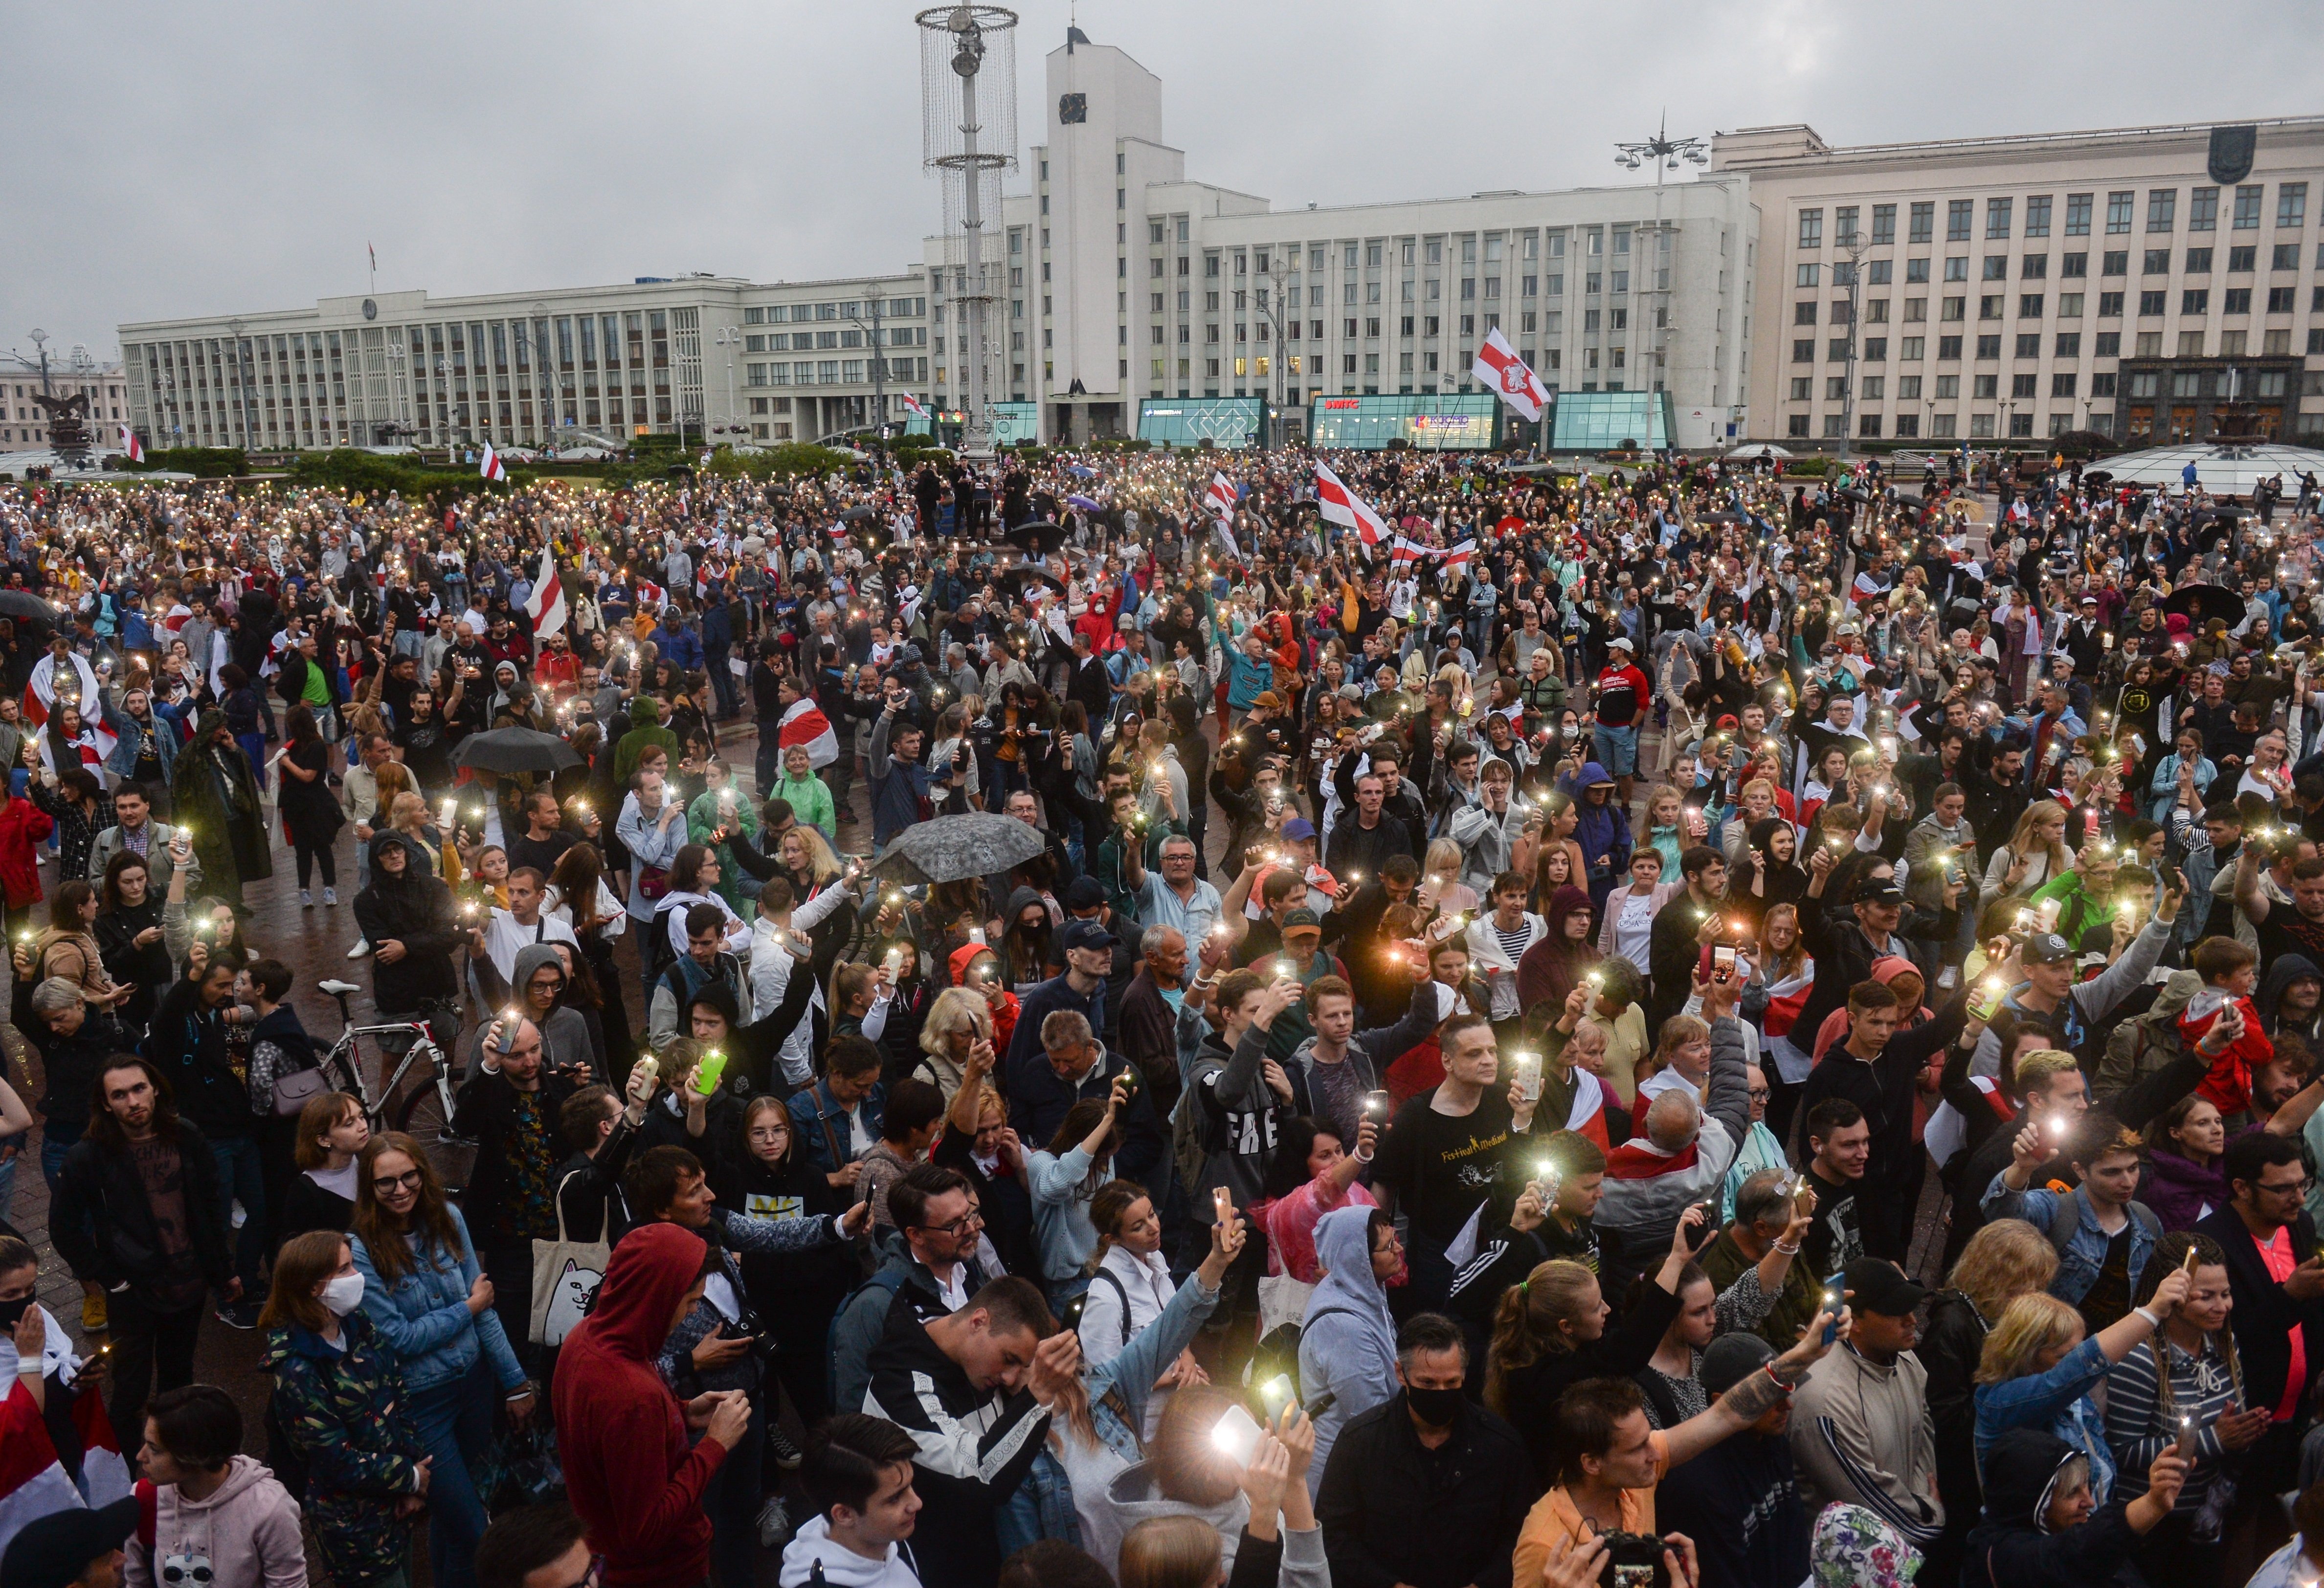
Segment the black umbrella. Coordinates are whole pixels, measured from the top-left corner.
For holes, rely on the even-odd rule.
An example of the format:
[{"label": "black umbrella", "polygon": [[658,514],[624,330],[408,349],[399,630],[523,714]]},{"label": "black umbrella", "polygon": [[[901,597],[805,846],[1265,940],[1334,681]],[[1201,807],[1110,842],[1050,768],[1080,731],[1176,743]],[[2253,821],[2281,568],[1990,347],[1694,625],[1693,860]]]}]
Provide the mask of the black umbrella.
[{"label": "black umbrella", "polygon": [[1047,521],[1032,521],[1009,528],[1005,536],[1007,541],[1029,556],[1045,557],[1056,551],[1065,544],[1068,531],[1059,524]]},{"label": "black umbrella", "polygon": [[1702,523],[1741,524],[1748,522],[1748,515],[1734,512],[1714,512],[1696,515],[1696,522]]},{"label": "black umbrella", "polygon": [[841,522],[853,522],[872,519],[876,516],[875,510],[869,506],[860,504],[844,510],[838,515]]},{"label": "black umbrella", "polygon": [[2086,470],[2081,476],[2083,484],[2087,486],[2102,488],[2108,485],[2113,482],[2114,476],[2110,471],[2101,470]]},{"label": "black umbrella", "polygon": [[0,589],[0,616],[26,620],[53,628],[61,621],[61,614],[50,603],[28,591],[16,588]]},{"label": "black umbrella", "polygon": [[543,772],[552,773],[581,763],[582,758],[563,737],[530,729],[511,726],[471,734],[462,741],[453,754],[456,765],[501,773]]},{"label": "black umbrella", "polygon": [[2162,606],[2165,614],[2175,613],[2187,616],[2191,625],[2200,631],[2210,618],[2219,618],[2232,624],[2245,615],[2245,605],[2239,595],[2221,586],[2199,583],[2181,586],[2163,600]]}]

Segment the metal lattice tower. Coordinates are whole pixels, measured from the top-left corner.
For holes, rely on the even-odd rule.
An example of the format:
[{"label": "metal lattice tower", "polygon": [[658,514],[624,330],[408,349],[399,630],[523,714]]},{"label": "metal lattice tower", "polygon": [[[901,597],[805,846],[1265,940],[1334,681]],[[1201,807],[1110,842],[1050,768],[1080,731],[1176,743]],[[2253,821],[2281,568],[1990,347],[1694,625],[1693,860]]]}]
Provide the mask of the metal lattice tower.
[{"label": "metal lattice tower", "polygon": [[989,328],[1001,264],[1001,174],[1017,168],[1015,13],[996,5],[964,5],[930,8],[915,16],[921,38],[924,162],[943,182],[944,235],[942,263],[946,295],[954,306],[953,332],[961,345],[954,355],[967,374],[963,452],[976,457],[991,451],[998,332]]}]

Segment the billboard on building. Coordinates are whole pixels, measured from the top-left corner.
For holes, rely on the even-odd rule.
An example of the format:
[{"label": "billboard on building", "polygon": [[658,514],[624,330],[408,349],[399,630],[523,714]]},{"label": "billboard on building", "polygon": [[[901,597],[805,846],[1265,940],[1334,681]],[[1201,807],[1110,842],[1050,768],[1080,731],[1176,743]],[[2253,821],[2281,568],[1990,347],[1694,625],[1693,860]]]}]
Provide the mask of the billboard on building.
[{"label": "billboard on building", "polygon": [[1222,448],[1239,449],[1260,446],[1265,426],[1266,403],[1262,398],[1146,399],[1141,402],[1137,437],[1154,444],[1183,448],[1206,444]]},{"label": "billboard on building", "polygon": [[1311,409],[1310,443],[1326,448],[1379,449],[1397,441],[1416,450],[1486,450],[1499,442],[1499,399],[1490,392],[1436,395],[1317,396]]},{"label": "billboard on building", "polygon": [[1619,448],[1626,443],[1642,448],[1657,451],[1670,447],[1673,431],[1672,402],[1667,392],[1589,392],[1558,393],[1554,417],[1550,450],[1597,452]]}]

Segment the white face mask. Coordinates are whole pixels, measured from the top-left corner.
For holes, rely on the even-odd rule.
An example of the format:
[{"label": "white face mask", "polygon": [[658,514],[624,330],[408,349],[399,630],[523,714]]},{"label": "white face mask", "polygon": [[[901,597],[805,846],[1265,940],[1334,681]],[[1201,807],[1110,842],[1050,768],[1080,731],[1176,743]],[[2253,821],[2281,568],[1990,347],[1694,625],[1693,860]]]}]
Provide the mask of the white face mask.
[{"label": "white face mask", "polygon": [[345,1317],[361,1303],[364,1290],[364,1276],[358,1272],[334,1277],[321,1288],[320,1299],[335,1316]]}]

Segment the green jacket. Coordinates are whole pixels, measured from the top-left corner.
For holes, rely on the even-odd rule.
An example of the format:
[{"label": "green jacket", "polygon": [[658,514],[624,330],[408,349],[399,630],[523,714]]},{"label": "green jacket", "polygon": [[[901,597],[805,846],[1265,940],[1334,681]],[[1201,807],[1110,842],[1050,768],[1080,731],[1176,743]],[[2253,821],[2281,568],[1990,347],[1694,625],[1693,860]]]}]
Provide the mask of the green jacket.
[{"label": "green jacket", "polygon": [[[716,845],[721,877],[716,891],[743,919],[751,919],[750,895],[737,889],[750,875],[736,863],[729,843]],[[687,810],[688,836],[691,842],[706,845],[722,820],[719,793],[706,789],[691,802]],[[729,814],[755,845],[760,823],[756,806],[738,790],[733,790],[733,802]]]},{"label": "green jacket", "polygon": [[835,806],[830,789],[812,770],[805,779],[794,780],[785,772],[764,797],[787,800],[798,822],[818,828],[827,840],[836,843]]},{"label": "green jacket", "polygon": [[341,1321],[343,1350],[336,1350],[301,1327],[276,1328],[268,1334],[260,1365],[273,1375],[271,1408],[287,1440],[308,1463],[308,1484],[300,1511],[313,1528],[323,1563],[336,1583],[366,1583],[387,1574],[404,1563],[402,1529],[394,1523],[395,1506],[416,1489],[419,1462],[427,1454],[409,1411],[410,1399],[397,1355],[358,1307]]}]

